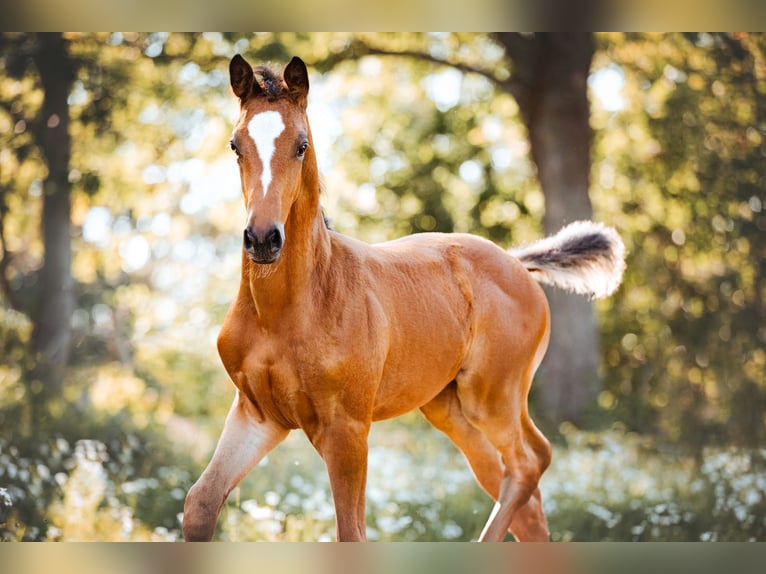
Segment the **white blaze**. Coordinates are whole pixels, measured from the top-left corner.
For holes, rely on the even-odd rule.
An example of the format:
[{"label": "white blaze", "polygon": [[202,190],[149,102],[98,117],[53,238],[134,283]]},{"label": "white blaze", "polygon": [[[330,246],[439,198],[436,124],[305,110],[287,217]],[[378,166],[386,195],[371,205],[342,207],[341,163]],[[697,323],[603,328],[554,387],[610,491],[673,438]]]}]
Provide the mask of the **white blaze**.
[{"label": "white blaze", "polygon": [[248,132],[254,142],[262,164],[262,168],[261,181],[263,189],[263,195],[266,196],[272,178],[271,167],[270,163],[275,150],[275,142],[285,127],[281,114],[276,111],[270,110],[254,115],[248,124]]}]

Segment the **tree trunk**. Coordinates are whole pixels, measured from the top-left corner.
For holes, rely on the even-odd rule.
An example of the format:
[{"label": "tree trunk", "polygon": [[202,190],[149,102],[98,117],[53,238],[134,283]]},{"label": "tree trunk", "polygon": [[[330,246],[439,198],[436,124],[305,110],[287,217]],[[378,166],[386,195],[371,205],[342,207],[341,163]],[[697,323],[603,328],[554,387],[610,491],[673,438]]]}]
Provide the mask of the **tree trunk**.
[{"label": "tree trunk", "polygon": [[[594,49],[591,33],[552,33],[526,36],[515,34],[499,34],[494,37],[505,47],[513,65],[513,92],[529,134],[532,155],[545,198],[544,229],[547,235],[556,232],[566,223],[593,217],[588,192],[589,184],[591,135],[587,81]],[[546,288],[551,308],[552,330],[549,350],[540,371],[539,399],[545,410],[544,416],[557,420],[581,420],[586,409],[593,404],[601,386],[597,375],[599,351],[598,335],[592,304],[584,297]]]},{"label": "tree trunk", "polygon": [[42,229],[44,260],[38,279],[37,304],[33,312],[33,331],[31,341],[33,364],[30,374],[30,388],[34,394],[41,393],[45,399],[60,392],[70,351],[70,318],[74,307],[73,284],[71,273],[71,243],[70,239],[71,213],[70,184],[68,178],[71,149],[69,108],[67,101],[73,81],[72,63],[68,55],[66,40],[58,33],[43,33],[38,36],[38,48],[34,56],[44,93],[44,98],[36,132],[37,140],[49,170],[43,185]]}]

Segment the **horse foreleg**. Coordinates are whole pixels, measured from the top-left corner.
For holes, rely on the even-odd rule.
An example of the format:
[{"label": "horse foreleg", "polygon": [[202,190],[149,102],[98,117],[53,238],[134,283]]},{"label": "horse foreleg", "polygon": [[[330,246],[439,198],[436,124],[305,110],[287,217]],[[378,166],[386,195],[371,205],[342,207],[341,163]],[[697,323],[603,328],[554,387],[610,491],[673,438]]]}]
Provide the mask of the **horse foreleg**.
[{"label": "horse foreleg", "polygon": [[367,438],[369,426],[354,421],[334,422],[332,427],[322,429],[312,441],[326,463],[336,512],[336,532],[338,541],[366,541],[365,500],[368,449]]},{"label": "horse foreleg", "polygon": [[224,502],[229,494],[245,475],[271,450],[284,439],[289,431],[283,427],[267,420],[260,420],[248,399],[241,397],[238,393],[228,414],[220,439],[210,462],[198,480],[188,492],[184,505],[183,532],[186,541],[206,541],[212,538],[219,513]]}]

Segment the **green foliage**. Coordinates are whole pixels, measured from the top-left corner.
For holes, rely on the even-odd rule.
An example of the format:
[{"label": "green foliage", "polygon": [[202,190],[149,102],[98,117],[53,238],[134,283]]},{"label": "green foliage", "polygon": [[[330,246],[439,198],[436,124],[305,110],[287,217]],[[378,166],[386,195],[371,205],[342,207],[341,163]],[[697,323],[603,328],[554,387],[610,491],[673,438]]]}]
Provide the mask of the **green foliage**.
[{"label": "green foliage", "polygon": [[[114,416],[106,417],[91,406],[84,410],[82,404],[68,404],[37,423],[32,434],[9,432],[0,441],[0,540],[93,540],[172,539],[179,528],[178,516],[182,509],[185,492],[191,484],[190,461],[183,453],[174,452],[161,427],[151,424],[140,430],[135,429],[133,418],[136,413],[121,412]],[[29,425],[25,412],[11,412],[6,409],[0,415],[3,429],[23,428]]]},{"label": "green foliage", "polygon": [[762,541],[766,535],[766,498],[763,494],[766,483],[766,453],[763,449],[707,448],[696,458],[686,458],[678,448],[654,445],[648,438],[618,432],[588,433],[569,428],[565,430],[566,448],[557,448],[554,453],[554,462],[541,483],[545,509],[549,520],[553,540],[594,541]]},{"label": "green foliage", "polygon": [[600,128],[593,171],[597,183],[594,194],[600,217],[617,225],[626,240],[629,255],[624,284],[616,298],[600,304],[606,392],[601,401],[632,429],[656,433],[698,449],[709,444],[763,444],[766,406],[765,299],[764,267],[766,216],[763,211],[766,158],[764,112],[764,38],[760,35],[673,36],[607,37],[607,55],[623,67],[628,106],[617,114],[596,116]]},{"label": "green foliage", "polygon": [[[688,458],[680,448],[654,444],[652,439],[618,431],[588,432],[566,425],[562,432],[566,443],[555,447],[553,460],[540,485],[553,541],[754,541],[766,538],[766,452],[762,449],[708,448],[697,458]],[[389,421],[372,434],[371,445],[367,522],[369,539],[387,541],[476,541],[493,504],[476,485],[463,459],[445,438],[426,426],[423,421],[410,418],[405,424]],[[313,541],[334,539],[334,518],[330,492],[320,459],[301,448],[301,440],[291,440],[257,468],[229,500],[222,515],[218,536],[220,540]]]},{"label": "green foliage", "polygon": [[[327,182],[328,203],[338,205],[332,215],[338,229],[376,242],[422,231],[460,231],[480,234],[503,244],[531,240],[538,231],[542,208],[542,195],[534,183],[524,131],[518,119],[518,107],[508,94],[498,93],[487,78],[430,63],[393,57],[367,57],[337,66],[336,71],[346,70],[345,87],[329,77],[321,93],[347,107],[340,119],[342,129],[328,153],[334,166]],[[450,35],[404,35],[391,38],[378,36],[364,40],[382,51],[405,50],[446,53],[458,38]],[[460,37],[462,62],[497,61],[498,48],[479,34]]]}]

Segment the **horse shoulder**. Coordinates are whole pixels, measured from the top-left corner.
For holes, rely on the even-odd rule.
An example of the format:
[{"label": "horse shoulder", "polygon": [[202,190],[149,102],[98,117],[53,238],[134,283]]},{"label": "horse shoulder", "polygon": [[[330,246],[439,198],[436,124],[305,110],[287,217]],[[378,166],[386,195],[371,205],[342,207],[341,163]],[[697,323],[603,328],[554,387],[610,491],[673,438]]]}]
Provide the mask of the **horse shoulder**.
[{"label": "horse shoulder", "polygon": [[380,282],[381,278],[375,260],[375,251],[369,244],[341,234],[333,233],[332,240],[332,257],[323,291],[323,322],[327,323],[327,328],[347,343],[369,343],[371,339],[378,339],[384,334],[387,327],[388,319],[379,300]]},{"label": "horse shoulder", "polygon": [[245,342],[251,339],[250,335],[254,325],[249,319],[251,314],[245,300],[240,294],[231,304],[222,324],[217,340],[217,349],[223,364],[230,376],[241,369],[241,365],[248,349]]},{"label": "horse shoulder", "polygon": [[[321,334],[320,338],[323,363],[336,366],[331,371],[348,371],[347,363],[365,364],[375,371],[378,360],[382,363],[389,325],[389,319],[380,300],[380,276],[372,263],[374,253],[368,244],[340,234],[333,234],[332,259],[325,272],[322,287],[315,297],[318,306],[314,310],[312,338],[317,341],[316,334]],[[356,366],[357,376],[362,376],[365,369]],[[364,361],[359,358],[359,349],[363,349]]]}]

